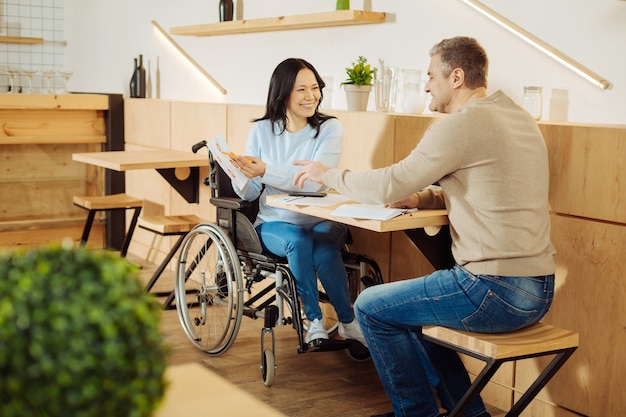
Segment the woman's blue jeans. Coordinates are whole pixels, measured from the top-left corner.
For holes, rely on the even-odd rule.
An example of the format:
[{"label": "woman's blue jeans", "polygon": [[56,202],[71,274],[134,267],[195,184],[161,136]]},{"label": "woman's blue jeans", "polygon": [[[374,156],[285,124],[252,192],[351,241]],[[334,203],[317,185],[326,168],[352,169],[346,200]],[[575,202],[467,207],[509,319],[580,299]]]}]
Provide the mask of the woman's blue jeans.
[{"label": "woman's blue jeans", "polygon": [[[435,325],[474,332],[493,333],[502,333],[516,330],[537,322],[545,315],[551,304],[554,288],[554,275],[534,277],[520,277],[475,275],[457,264],[453,269],[437,271],[424,277],[370,287],[362,292],[355,302],[355,313],[362,330],[383,386],[392,402],[395,417],[435,417],[439,412],[430,386],[434,387],[443,407],[451,411],[470,386],[468,374],[455,351],[424,341],[421,330],[424,325]],[[479,397],[466,412],[465,417],[475,417],[487,411]]]},{"label": "woman's blue jeans", "polygon": [[297,291],[301,299],[306,316],[308,320],[322,319],[322,313],[319,303],[317,280],[319,278],[341,322],[349,324],[354,318],[348,287],[346,273],[340,250],[347,236],[347,229],[345,225],[329,221],[323,221],[307,228],[284,222],[268,222],[255,226],[262,244],[265,249],[278,256],[286,258],[290,269],[295,277]]}]

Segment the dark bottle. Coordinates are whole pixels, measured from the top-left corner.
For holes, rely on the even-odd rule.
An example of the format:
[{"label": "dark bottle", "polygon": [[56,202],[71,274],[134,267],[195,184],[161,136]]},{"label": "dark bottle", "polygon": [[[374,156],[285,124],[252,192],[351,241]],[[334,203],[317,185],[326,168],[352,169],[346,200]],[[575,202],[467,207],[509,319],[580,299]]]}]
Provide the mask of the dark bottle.
[{"label": "dark bottle", "polygon": [[133,71],[129,86],[130,90],[130,97],[132,98],[136,98],[137,90],[137,65],[138,61],[136,57],[134,60],[134,64]]},{"label": "dark bottle", "polygon": [[139,54],[139,59],[137,67],[135,72],[136,76],[136,98],[146,98],[146,74],[145,70],[143,66],[143,56]]},{"label": "dark bottle", "polygon": [[219,3],[219,14],[220,22],[228,21],[232,21],[233,19],[233,12],[234,8],[233,4],[233,0],[220,0]]}]

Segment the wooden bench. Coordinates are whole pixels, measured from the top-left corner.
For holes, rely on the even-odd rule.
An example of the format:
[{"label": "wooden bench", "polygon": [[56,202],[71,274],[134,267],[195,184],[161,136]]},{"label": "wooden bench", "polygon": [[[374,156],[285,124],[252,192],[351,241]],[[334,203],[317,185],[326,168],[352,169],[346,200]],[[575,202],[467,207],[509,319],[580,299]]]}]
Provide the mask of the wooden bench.
[{"label": "wooden bench", "polygon": [[[162,215],[153,215],[149,216],[143,216],[139,218],[138,225],[141,228],[162,236],[180,236],[154,273],[146,286],[146,291],[150,292],[153,287],[180,247],[185,237],[197,224],[201,223],[205,220],[195,215],[172,215],[168,216]],[[174,290],[167,292],[156,292],[155,295],[168,297],[164,303],[164,309],[173,309],[172,303],[174,299]]]},{"label": "wooden bench", "polygon": [[538,323],[518,331],[500,334],[487,334],[467,332],[436,326],[422,328],[425,340],[429,341],[481,360],[485,362],[485,366],[455,408],[449,413],[449,417],[461,417],[503,363],[516,360],[551,355],[555,356],[533,383],[506,414],[507,417],[517,417],[565,363],[578,347],[579,341],[578,333],[562,329],[546,324]]},{"label": "wooden bench", "polygon": [[143,205],[143,201],[123,193],[100,196],[73,196],[73,204],[84,209],[88,210],[88,214],[80,241],[82,247],[86,244],[92,227],[96,212],[102,211],[126,210],[130,209],[134,210],[131,222],[127,230],[121,251],[121,256],[125,257],[141,210]]}]

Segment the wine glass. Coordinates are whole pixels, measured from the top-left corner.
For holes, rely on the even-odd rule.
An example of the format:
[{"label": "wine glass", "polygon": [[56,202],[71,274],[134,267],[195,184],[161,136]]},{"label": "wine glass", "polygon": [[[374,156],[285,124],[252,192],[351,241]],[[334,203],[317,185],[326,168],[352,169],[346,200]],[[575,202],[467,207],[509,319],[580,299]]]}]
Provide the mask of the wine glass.
[{"label": "wine glass", "polygon": [[8,93],[10,94],[14,94],[16,93],[13,79],[18,75],[19,75],[20,71],[18,68],[14,67],[8,67],[7,71],[9,82],[9,89]]},{"label": "wine glass", "polygon": [[46,81],[46,86],[47,88],[46,93],[48,94],[52,94],[53,92],[51,82],[52,77],[56,74],[56,70],[41,70],[42,74],[44,77]]},{"label": "wine glass", "polygon": [[61,70],[63,71],[59,71],[59,73],[63,79],[64,81],[64,88],[62,93],[65,94],[69,94],[68,85],[69,80],[72,75],[73,75],[73,71],[67,70]]},{"label": "wine glass", "polygon": [[26,93],[29,94],[33,94],[32,81],[33,76],[39,71],[32,69],[22,69],[22,74],[23,74],[27,77],[28,81],[28,89]]}]

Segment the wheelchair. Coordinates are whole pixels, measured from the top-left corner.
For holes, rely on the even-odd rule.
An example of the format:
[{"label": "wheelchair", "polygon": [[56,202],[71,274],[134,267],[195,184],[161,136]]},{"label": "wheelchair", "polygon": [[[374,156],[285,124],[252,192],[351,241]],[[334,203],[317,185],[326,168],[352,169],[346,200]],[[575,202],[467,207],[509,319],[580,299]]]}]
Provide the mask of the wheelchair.
[{"label": "wheelchair", "polygon": [[[272,386],[276,370],[274,327],[288,325],[294,328],[298,336],[298,353],[327,351],[344,349],[353,360],[366,361],[370,357],[368,349],[357,341],[336,339],[332,337],[339,324],[328,298],[320,286],[320,301],[324,315],[325,326],[331,338],[306,343],[303,335],[309,326],[298,296],[295,279],[285,259],[264,251],[252,223],[258,210],[258,201],[252,202],[240,199],[232,188],[230,178],[213,158],[204,140],[191,147],[194,153],[205,147],[208,153],[209,175],[203,183],[210,187],[212,205],[216,207],[216,223],[200,223],[186,235],[180,247],[174,292],[179,320],[187,336],[196,347],[210,355],[217,356],[225,353],[235,342],[243,317],[265,320],[261,334],[261,372],[265,386]],[[342,255],[348,279],[350,292],[353,301],[361,290],[369,286],[383,283],[379,265],[371,257],[352,253],[344,248]]]}]

